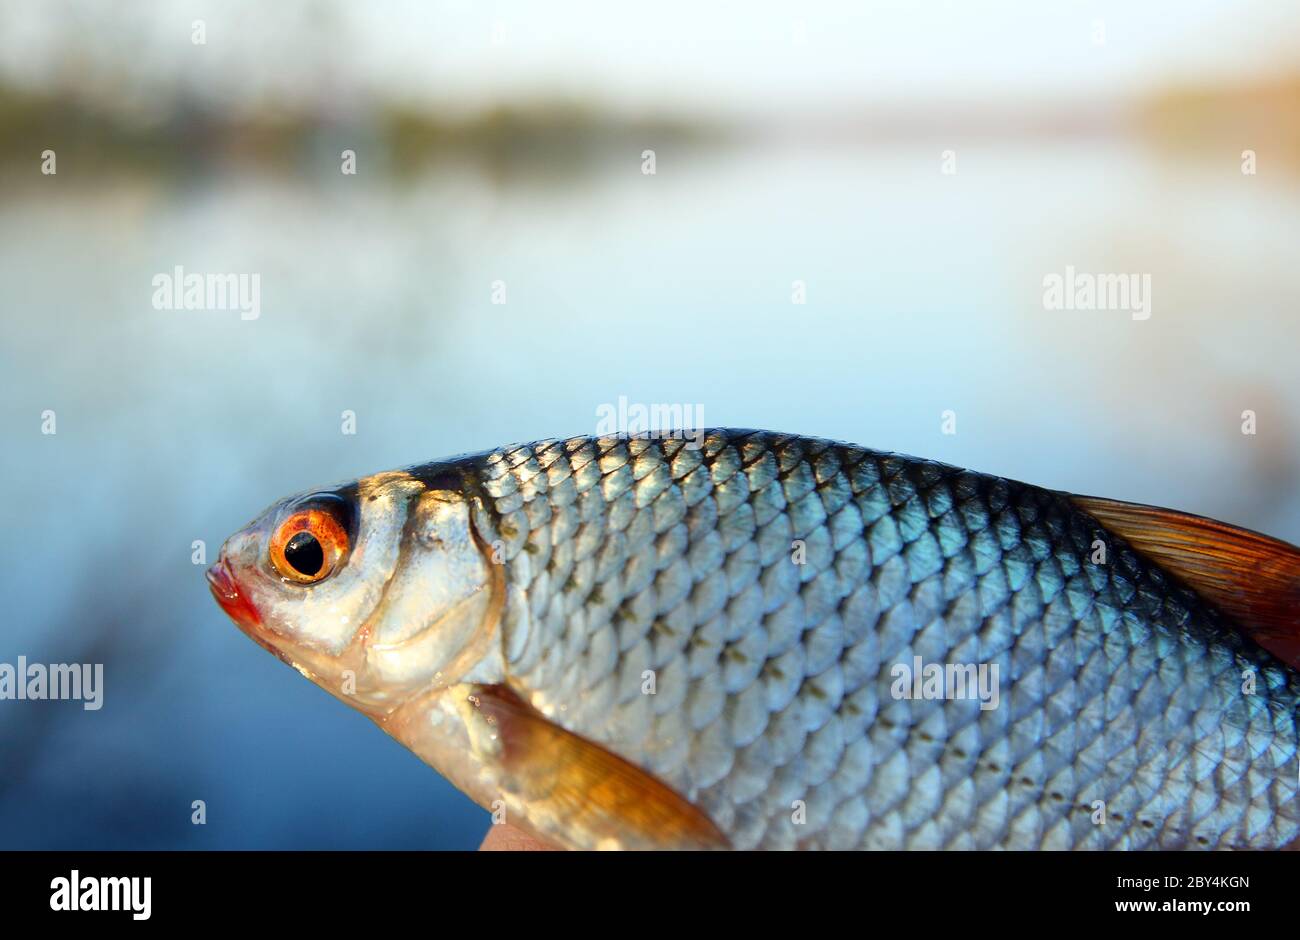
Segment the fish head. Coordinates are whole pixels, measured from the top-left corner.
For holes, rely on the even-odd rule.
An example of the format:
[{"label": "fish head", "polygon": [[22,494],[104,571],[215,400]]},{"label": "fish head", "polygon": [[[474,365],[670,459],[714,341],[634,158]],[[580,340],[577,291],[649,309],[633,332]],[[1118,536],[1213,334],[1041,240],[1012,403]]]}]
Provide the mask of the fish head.
[{"label": "fish head", "polygon": [[378,474],[338,488],[303,493],[278,502],[225,542],[207,577],[216,601],[248,636],[326,690],[379,721],[413,697],[467,681],[499,681],[505,670],[499,632],[503,575],[473,528],[471,501],[450,473],[424,479],[405,470]]}]

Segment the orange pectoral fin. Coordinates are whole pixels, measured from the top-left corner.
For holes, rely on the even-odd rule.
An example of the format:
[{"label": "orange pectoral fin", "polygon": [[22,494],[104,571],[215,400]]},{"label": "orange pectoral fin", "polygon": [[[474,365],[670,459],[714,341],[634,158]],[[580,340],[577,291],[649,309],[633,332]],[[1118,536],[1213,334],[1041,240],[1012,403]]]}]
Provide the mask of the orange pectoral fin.
[{"label": "orange pectoral fin", "polygon": [[1300,668],[1300,548],[1265,535],[1202,517],[1161,508],[1090,497],[1074,496],[1074,504],[1130,543],[1135,550],[1156,562],[1235,620],[1245,635],[1294,668]]},{"label": "orange pectoral fin", "polygon": [[594,743],[556,725],[504,686],[475,686],[468,702],[497,733],[497,759],[512,795],[527,807],[530,826],[540,835],[582,847],[599,847],[604,844],[643,849],[710,849],[730,847],[728,841],[707,814],[651,774]]}]

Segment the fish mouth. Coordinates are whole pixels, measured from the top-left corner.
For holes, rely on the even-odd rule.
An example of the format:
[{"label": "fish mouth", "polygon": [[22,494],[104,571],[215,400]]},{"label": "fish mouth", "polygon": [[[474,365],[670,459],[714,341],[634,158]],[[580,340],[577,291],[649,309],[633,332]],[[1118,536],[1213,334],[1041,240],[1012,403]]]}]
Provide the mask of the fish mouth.
[{"label": "fish mouth", "polygon": [[218,603],[230,618],[247,631],[261,624],[261,616],[249,598],[242,592],[230,568],[227,560],[223,557],[205,573],[212,593]]}]

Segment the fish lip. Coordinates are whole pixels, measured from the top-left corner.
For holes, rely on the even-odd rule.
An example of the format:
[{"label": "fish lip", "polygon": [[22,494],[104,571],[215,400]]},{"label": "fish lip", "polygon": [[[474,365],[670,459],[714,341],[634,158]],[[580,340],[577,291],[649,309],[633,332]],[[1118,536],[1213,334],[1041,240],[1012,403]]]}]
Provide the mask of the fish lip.
[{"label": "fish lip", "polygon": [[205,573],[213,596],[229,617],[246,630],[261,625],[261,616],[249,598],[242,592],[226,558],[222,557]]}]

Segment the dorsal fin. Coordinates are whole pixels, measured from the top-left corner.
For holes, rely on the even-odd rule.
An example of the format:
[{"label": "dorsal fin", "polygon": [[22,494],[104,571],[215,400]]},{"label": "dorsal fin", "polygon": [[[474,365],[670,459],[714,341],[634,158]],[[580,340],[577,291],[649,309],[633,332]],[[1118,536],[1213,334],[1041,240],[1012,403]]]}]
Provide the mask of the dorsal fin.
[{"label": "dorsal fin", "polygon": [[1100,498],[1072,496],[1074,504],[1131,544],[1135,550],[1156,562],[1235,620],[1247,636],[1294,668],[1300,668],[1300,548],[1256,532],[1199,516],[1167,509]]}]

